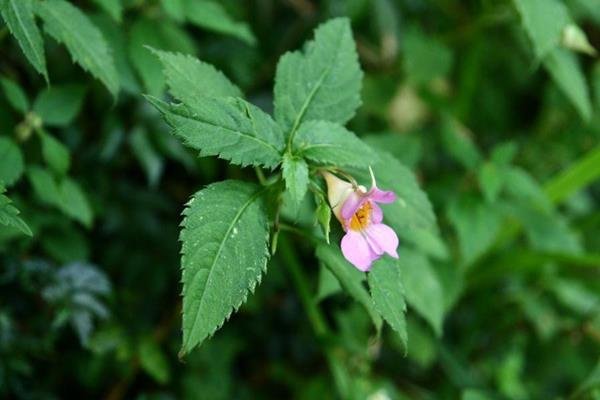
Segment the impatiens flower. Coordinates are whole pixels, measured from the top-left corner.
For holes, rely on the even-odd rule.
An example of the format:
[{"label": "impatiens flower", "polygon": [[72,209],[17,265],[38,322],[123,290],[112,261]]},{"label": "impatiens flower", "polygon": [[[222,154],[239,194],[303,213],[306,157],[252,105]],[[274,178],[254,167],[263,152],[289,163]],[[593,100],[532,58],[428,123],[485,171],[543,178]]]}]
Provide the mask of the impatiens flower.
[{"label": "impatiens flower", "polygon": [[385,253],[398,259],[397,248],[399,241],[395,232],[388,226],[382,223],[383,213],[378,203],[392,203],[397,199],[394,192],[381,190],[377,188],[374,176],[371,170],[372,184],[371,189],[367,191],[366,187],[347,182],[326,171],[324,175],[328,188],[328,199],[333,211],[346,233],[341,242],[341,249],[345,258],[357,268],[362,271],[368,271],[374,261],[378,259]]}]

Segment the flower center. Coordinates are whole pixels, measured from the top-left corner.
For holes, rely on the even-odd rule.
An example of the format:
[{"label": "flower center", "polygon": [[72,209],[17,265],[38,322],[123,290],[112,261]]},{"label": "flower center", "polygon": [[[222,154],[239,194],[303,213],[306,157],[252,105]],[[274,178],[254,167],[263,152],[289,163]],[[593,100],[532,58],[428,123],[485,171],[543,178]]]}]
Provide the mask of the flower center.
[{"label": "flower center", "polygon": [[350,229],[357,231],[361,231],[365,229],[369,224],[372,210],[372,206],[370,201],[366,201],[356,212],[352,217],[349,224]]}]

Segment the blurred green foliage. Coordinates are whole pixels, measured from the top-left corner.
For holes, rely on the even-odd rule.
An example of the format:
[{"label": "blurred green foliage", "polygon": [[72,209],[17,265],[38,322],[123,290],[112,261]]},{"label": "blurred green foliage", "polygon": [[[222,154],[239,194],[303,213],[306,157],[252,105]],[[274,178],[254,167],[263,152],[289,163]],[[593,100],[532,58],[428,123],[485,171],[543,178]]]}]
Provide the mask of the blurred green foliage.
[{"label": "blurred green foliage", "polygon": [[[31,399],[85,398],[190,399],[330,398],[369,399],[600,399],[600,185],[600,66],[595,49],[600,48],[600,5],[597,0],[288,0],[215,1],[201,0],[0,0],[0,353],[0,397]],[[248,101],[272,113],[272,90],[277,60],[285,52],[300,47],[319,23],[336,16],[349,16],[363,71],[362,105],[348,127],[373,147],[395,156],[374,167],[382,187],[407,173],[399,161],[414,172],[433,205],[441,235],[423,229],[397,233],[412,247],[399,250],[408,312],[406,321],[407,341],[386,326],[379,335],[376,309],[386,304],[355,301],[365,297],[364,281],[350,270],[335,268],[337,255],[319,247],[320,258],[332,259],[327,270],[313,254],[313,245],[295,235],[294,229],[314,229],[314,220],[301,203],[290,218],[299,225],[281,233],[279,248],[260,287],[217,334],[180,362],[181,289],[178,234],[183,206],[198,187],[227,178],[255,180],[255,171],[212,158],[199,158],[177,140],[142,94],[166,96],[161,62],[149,48],[193,55],[223,71],[246,95]],[[394,292],[388,270],[368,276]],[[410,198],[426,221],[433,216],[424,199]],[[341,233],[332,221],[332,242]],[[390,324],[398,330],[402,320]]]}]

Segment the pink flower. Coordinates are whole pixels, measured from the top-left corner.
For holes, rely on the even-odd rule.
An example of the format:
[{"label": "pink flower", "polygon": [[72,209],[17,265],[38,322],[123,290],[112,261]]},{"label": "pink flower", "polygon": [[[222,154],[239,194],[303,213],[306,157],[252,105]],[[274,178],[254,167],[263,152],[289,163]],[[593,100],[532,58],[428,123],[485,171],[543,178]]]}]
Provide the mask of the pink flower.
[{"label": "pink flower", "polygon": [[385,204],[395,202],[396,196],[394,192],[380,190],[376,185],[375,179],[371,170],[372,184],[371,189],[367,191],[365,187],[344,181],[327,172],[323,174],[327,183],[329,202],[336,217],[340,222],[346,233],[341,242],[341,249],[345,258],[357,268],[362,271],[368,271],[374,261],[378,259],[385,253],[398,259],[397,248],[399,241],[395,232],[388,226],[381,223],[383,219],[383,212],[378,203]]}]

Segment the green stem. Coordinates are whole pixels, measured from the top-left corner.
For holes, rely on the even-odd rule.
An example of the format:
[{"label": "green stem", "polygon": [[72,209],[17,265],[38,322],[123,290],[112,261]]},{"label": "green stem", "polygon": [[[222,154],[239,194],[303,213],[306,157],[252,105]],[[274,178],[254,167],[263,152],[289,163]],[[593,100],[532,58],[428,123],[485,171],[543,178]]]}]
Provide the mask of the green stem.
[{"label": "green stem", "polygon": [[293,247],[286,236],[282,236],[279,241],[279,245],[280,255],[284,264],[288,271],[315,335],[321,346],[334,379],[338,393],[341,398],[348,398],[348,389],[351,382],[349,374],[342,362],[337,358],[334,350],[324,339],[331,335],[329,328],[326,321],[311,292],[308,278],[299,262],[298,257]]}]

